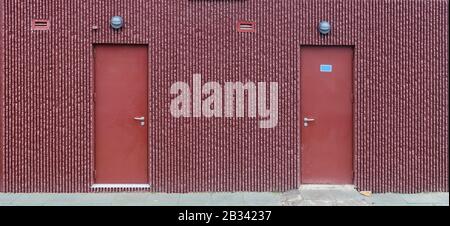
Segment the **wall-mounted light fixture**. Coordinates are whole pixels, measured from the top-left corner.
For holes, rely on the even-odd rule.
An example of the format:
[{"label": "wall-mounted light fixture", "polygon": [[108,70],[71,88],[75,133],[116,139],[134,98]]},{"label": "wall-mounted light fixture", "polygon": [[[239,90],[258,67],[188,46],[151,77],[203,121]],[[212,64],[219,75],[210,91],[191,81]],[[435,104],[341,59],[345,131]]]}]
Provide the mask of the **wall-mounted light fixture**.
[{"label": "wall-mounted light fixture", "polygon": [[123,24],[123,18],[120,16],[113,16],[111,19],[110,23],[112,28],[114,29],[118,29],[122,28]]},{"label": "wall-mounted light fixture", "polygon": [[331,26],[329,22],[327,21],[321,21],[319,24],[318,29],[320,33],[324,35],[328,34],[331,30]]}]

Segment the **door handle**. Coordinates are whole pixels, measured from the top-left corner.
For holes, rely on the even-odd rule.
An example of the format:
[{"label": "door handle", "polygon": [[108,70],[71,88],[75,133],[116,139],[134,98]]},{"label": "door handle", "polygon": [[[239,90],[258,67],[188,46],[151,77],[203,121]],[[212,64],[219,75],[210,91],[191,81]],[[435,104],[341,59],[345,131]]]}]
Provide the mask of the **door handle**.
[{"label": "door handle", "polygon": [[309,122],[312,122],[316,120],[312,118],[309,118],[305,117],[304,120],[304,126],[307,127]]},{"label": "door handle", "polygon": [[134,117],[134,120],[140,121],[140,125],[143,126],[145,125],[145,117],[143,116],[139,117]]}]

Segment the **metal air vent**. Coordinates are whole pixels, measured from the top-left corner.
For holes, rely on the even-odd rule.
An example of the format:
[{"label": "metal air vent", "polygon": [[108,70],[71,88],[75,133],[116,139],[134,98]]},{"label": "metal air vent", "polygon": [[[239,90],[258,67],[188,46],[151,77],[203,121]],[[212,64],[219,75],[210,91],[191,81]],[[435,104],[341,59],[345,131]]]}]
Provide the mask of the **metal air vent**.
[{"label": "metal air vent", "polygon": [[36,19],[32,20],[32,30],[49,30],[50,28],[50,24],[49,20],[39,19]]}]

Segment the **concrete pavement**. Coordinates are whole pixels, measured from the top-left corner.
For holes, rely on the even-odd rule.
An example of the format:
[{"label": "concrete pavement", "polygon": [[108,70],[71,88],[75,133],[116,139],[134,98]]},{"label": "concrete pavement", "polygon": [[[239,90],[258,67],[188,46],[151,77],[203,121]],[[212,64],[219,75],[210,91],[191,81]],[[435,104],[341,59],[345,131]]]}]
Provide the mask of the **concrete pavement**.
[{"label": "concrete pavement", "polygon": [[240,206],[244,205],[255,206],[277,206],[281,205],[290,206],[314,206],[318,205],[333,206],[360,206],[383,205],[394,205],[398,206],[411,205],[438,205],[449,206],[449,193],[392,194],[394,193],[374,194],[367,196],[362,195],[351,186],[312,186],[303,186],[299,189],[282,193],[262,192],[206,193],[169,194],[165,193],[61,193],[34,193],[28,194],[20,193],[16,194],[8,193],[0,193],[0,206],[38,206],[61,205],[77,206],[92,205],[108,206],[113,205],[126,205],[165,206],[169,205],[186,206],[196,206],[194,205],[209,206],[213,205],[222,206]]},{"label": "concrete pavement", "polygon": [[306,185],[301,187],[299,190],[293,190],[282,194],[283,200],[281,205],[296,206],[412,206],[416,205],[435,206],[449,206],[449,192],[435,193],[400,194],[392,193],[386,193],[372,194],[368,196],[363,195],[351,186]]}]

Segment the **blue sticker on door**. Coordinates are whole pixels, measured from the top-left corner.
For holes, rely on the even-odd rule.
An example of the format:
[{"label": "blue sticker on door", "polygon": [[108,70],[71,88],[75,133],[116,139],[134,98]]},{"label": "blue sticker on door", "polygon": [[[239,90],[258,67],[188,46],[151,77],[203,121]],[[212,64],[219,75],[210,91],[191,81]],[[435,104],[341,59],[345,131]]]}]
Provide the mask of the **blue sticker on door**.
[{"label": "blue sticker on door", "polygon": [[320,67],[320,72],[332,72],[332,65],[326,64],[321,64]]}]

